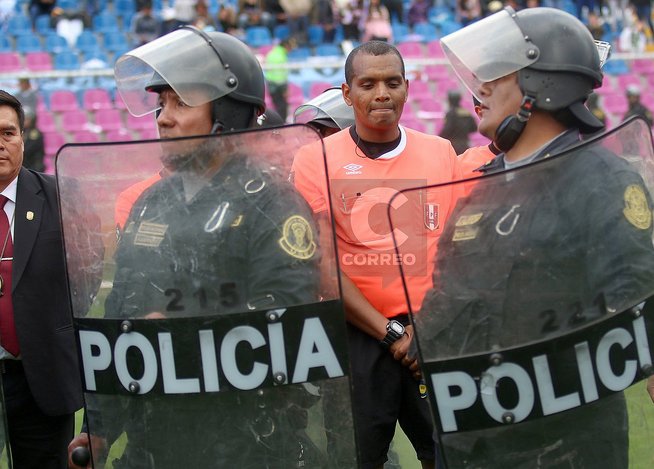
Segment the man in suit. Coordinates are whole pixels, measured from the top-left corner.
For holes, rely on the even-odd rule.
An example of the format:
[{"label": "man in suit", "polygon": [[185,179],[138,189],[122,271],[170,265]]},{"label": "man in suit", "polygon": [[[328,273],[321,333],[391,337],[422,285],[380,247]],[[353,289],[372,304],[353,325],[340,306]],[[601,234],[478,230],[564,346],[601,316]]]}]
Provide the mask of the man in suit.
[{"label": "man in suit", "polygon": [[0,367],[9,435],[8,439],[14,468],[62,469],[67,467],[67,445],[74,433],[74,414],[82,405],[81,384],[73,332],[55,180],[53,176],[45,175],[22,167],[24,146],[24,113],[21,103],[10,94],[0,89],[0,199],[3,209],[0,213],[0,247],[2,254],[0,269],[2,284],[0,299]]}]

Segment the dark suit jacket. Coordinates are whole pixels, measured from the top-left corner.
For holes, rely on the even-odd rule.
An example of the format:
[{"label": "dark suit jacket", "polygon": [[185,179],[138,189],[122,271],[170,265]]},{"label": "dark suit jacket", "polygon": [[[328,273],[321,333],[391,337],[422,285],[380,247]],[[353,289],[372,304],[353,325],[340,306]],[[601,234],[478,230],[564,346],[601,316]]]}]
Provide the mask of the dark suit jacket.
[{"label": "dark suit jacket", "polygon": [[14,255],[12,279],[12,291],[16,326],[26,378],[35,400],[44,413],[51,415],[60,415],[74,412],[82,406],[82,392],[76,342],[73,330],[57,197],[54,177],[22,168],[18,178],[14,224]]}]

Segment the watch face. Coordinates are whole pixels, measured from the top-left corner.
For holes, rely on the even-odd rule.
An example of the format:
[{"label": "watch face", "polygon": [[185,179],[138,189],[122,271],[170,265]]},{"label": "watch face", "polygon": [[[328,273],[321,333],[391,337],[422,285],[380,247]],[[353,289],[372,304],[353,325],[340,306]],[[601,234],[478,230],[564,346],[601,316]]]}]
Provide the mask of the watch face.
[{"label": "watch face", "polygon": [[390,324],[392,330],[397,333],[399,334],[403,334],[405,329],[403,325],[400,323],[396,321],[392,321]]}]

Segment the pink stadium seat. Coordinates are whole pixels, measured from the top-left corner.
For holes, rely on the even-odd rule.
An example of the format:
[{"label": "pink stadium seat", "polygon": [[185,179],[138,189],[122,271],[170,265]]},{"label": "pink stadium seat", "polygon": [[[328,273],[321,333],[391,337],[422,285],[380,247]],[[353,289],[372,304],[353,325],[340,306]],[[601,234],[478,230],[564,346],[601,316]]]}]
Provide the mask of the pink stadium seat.
[{"label": "pink stadium seat", "polygon": [[414,80],[410,82],[409,92],[409,96],[411,100],[429,99],[433,99],[434,95],[430,89],[429,82],[420,80]]},{"label": "pink stadium seat", "polygon": [[427,53],[430,58],[438,58],[445,57],[445,55],[438,38],[427,43]]},{"label": "pink stadium seat", "polygon": [[36,125],[39,130],[43,133],[49,133],[56,132],[57,128],[56,124],[52,115],[49,111],[45,110],[37,110]]},{"label": "pink stadium seat", "polygon": [[117,109],[122,110],[126,110],[127,108],[122,98],[118,92],[116,92],[114,103],[114,107]]},{"label": "pink stadium seat", "polygon": [[436,64],[437,65],[429,65],[425,67],[425,72],[427,76],[430,81],[438,82],[443,79],[450,79],[451,75],[450,70],[448,66],[444,64],[440,65]]},{"label": "pink stadium seat", "polygon": [[122,120],[121,111],[117,109],[105,109],[95,114],[95,123],[102,128],[103,132],[115,131],[123,129],[125,127]]},{"label": "pink stadium seat", "polygon": [[50,98],[50,110],[53,112],[62,112],[66,111],[79,110],[79,105],[75,93],[71,91],[67,90],[56,90],[51,93]]},{"label": "pink stadium seat", "polygon": [[156,123],[154,115],[150,114],[140,117],[136,117],[130,114],[127,114],[127,128],[133,130],[156,129]]},{"label": "pink stadium seat", "polygon": [[52,157],[56,154],[60,147],[64,145],[66,141],[65,137],[61,134],[57,132],[49,132],[44,134],[44,149],[46,156]]},{"label": "pink stadium seat", "polygon": [[[300,105],[307,101],[304,96],[303,92],[302,87],[294,83],[288,83],[288,95],[289,113],[293,111]],[[271,105],[272,103],[272,99],[270,99]]]},{"label": "pink stadium seat", "polygon": [[333,86],[332,84],[328,82],[316,81],[317,82],[313,82],[310,86],[310,98],[316,97],[317,96],[321,94],[326,90],[332,87]]},{"label": "pink stadium seat", "polygon": [[443,106],[440,100],[434,99],[432,96],[431,98],[416,100],[418,104],[419,108],[419,112],[428,113],[437,113],[443,115],[446,111]]},{"label": "pink stadium seat", "polygon": [[87,116],[85,111],[79,110],[72,110],[70,111],[62,112],[61,117],[61,124],[62,130],[72,133],[88,130],[89,124]]},{"label": "pink stadium seat", "polygon": [[142,140],[154,140],[159,139],[159,134],[157,129],[144,129],[139,132],[139,139]]},{"label": "pink stadium seat", "polygon": [[601,101],[601,103],[606,111],[610,113],[619,115],[621,117],[626,111],[628,107],[626,97],[622,95],[618,94],[610,94],[608,95],[604,95]]},{"label": "pink stadium seat", "polygon": [[100,88],[92,88],[84,90],[82,98],[83,104],[83,108],[89,111],[93,111],[109,109],[113,109],[114,107],[110,94],[107,90]]},{"label": "pink stadium seat", "polygon": [[49,71],[53,68],[51,55],[46,52],[30,52],[25,54],[25,60],[26,68],[31,71]]},{"label": "pink stadium seat", "polygon": [[0,52],[0,73],[7,73],[12,72],[19,71],[23,69],[23,67],[20,55],[16,52],[9,51],[5,52]]},{"label": "pink stadium seat", "polygon": [[74,133],[73,134],[71,142],[75,143],[95,143],[100,141],[99,135],[93,132],[89,131],[79,131]]},{"label": "pink stadium seat", "polygon": [[422,132],[427,132],[427,126],[424,122],[419,119],[415,118],[404,118],[404,115],[402,120],[401,118],[401,124],[405,127],[416,130]]},{"label": "pink stadium seat", "polygon": [[423,49],[422,43],[417,41],[409,41],[396,44],[396,47],[400,52],[404,59],[411,58],[421,58],[425,57],[425,52]]},{"label": "pink stadium seat", "polygon": [[654,60],[650,59],[635,59],[632,63],[632,69],[635,74],[639,75],[643,75],[654,74]]},{"label": "pink stadium seat", "polygon": [[629,85],[633,85],[642,86],[641,82],[640,77],[634,74],[627,74],[623,75],[617,75],[618,87],[624,91]]},{"label": "pink stadium seat", "polygon": [[106,141],[113,142],[126,141],[130,141],[134,139],[130,132],[124,129],[120,129],[116,130],[113,130],[106,132],[105,137],[106,137]]}]

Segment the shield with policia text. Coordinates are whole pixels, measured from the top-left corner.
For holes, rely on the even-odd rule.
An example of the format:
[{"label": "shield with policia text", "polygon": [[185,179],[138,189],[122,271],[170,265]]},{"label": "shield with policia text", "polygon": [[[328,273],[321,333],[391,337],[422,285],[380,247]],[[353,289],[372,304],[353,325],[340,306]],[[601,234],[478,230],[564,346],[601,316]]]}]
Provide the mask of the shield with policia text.
[{"label": "shield with policia text", "polygon": [[[644,120],[634,119],[607,133],[581,142],[572,133],[560,137],[568,149],[556,150],[557,141],[539,157],[524,165],[449,184],[401,191],[395,196],[396,204],[418,192],[430,192],[433,198],[458,197],[450,213],[441,213],[443,225],[429,271],[433,284],[424,297],[418,297],[406,288],[422,375],[438,432],[440,448],[447,468],[645,468],[654,464],[651,442],[654,435],[654,405],[641,381],[652,375],[652,352],[654,348],[654,263],[653,232],[654,156],[650,131]],[[404,220],[389,210],[399,259],[403,256],[409,233],[402,236]],[[409,287],[416,278],[402,265],[405,286]]]},{"label": "shield with policia text", "polygon": [[[86,418],[94,467],[131,468],[307,468],[356,467],[344,315],[342,311],[331,223],[327,223],[319,230],[308,205],[288,180],[295,151],[320,138],[309,126],[299,125],[192,138],[85,145],[65,145],[57,155],[56,164],[74,320],[84,385]],[[96,245],[92,253],[79,247]],[[325,164],[319,154],[315,164]]]}]

